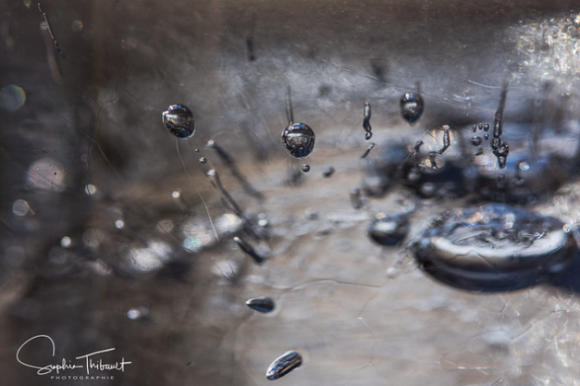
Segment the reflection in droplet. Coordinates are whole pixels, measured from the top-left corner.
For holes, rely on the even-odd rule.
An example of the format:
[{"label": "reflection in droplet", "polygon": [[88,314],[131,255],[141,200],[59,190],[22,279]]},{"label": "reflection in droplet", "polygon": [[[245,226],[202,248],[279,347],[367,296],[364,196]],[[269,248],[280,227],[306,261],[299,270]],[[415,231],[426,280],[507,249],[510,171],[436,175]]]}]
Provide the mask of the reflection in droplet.
[{"label": "reflection in droplet", "polygon": [[26,100],[26,95],[23,89],[16,85],[8,85],[0,89],[0,108],[10,111],[14,111],[18,109],[23,106]]},{"label": "reflection in droplet", "polygon": [[417,93],[405,93],[401,99],[400,102],[401,115],[409,124],[413,124],[419,120],[423,112],[424,108],[424,103],[422,97]]},{"label": "reflection in droplet", "polygon": [[95,195],[97,191],[98,190],[96,186],[92,184],[87,184],[85,187],[85,193],[88,195]]},{"label": "reflection in droplet", "polygon": [[149,312],[148,308],[143,306],[137,308],[133,308],[127,311],[127,317],[132,320],[142,320],[146,318]]},{"label": "reflection in droplet", "polygon": [[481,291],[498,291],[519,289],[545,281],[566,270],[572,263],[577,253],[577,247],[573,237],[562,230],[563,224],[558,220],[501,204],[490,204],[475,208],[454,210],[438,215],[413,248],[415,257],[424,270],[442,282],[459,288]]},{"label": "reflection in droplet", "polygon": [[310,171],[310,165],[306,164],[303,164],[301,170],[305,173],[306,173]]},{"label": "reflection in droplet", "polygon": [[80,32],[83,28],[83,22],[80,20],[74,20],[71,25],[72,30],[76,32]]},{"label": "reflection in droplet", "polygon": [[384,213],[378,213],[372,221],[367,230],[369,237],[378,244],[385,246],[395,246],[405,238],[409,230],[408,213],[398,214],[389,216]]},{"label": "reflection in droplet", "polygon": [[302,364],[302,358],[300,354],[294,351],[288,351],[274,361],[269,367],[267,371],[266,376],[268,380],[276,380],[282,377]]},{"label": "reflection in droplet", "polygon": [[282,141],[283,145],[290,155],[296,158],[303,158],[309,156],[313,149],[315,142],[315,135],[313,130],[307,125],[300,123],[293,123],[285,128],[282,134]]},{"label": "reflection in droplet", "polygon": [[60,243],[62,247],[67,248],[71,246],[72,245],[72,241],[70,237],[66,236],[65,236],[61,239]]},{"label": "reflection in droplet", "polygon": [[28,202],[22,199],[18,199],[13,203],[12,210],[15,215],[20,217],[25,216],[30,210],[31,212]]},{"label": "reflection in droplet", "polygon": [[259,312],[264,313],[268,313],[274,310],[275,306],[274,302],[271,298],[267,297],[259,297],[257,298],[253,298],[246,301],[246,305],[251,308]]},{"label": "reflection in droplet", "polygon": [[58,161],[50,157],[46,157],[34,162],[29,168],[27,173],[28,175],[28,184],[34,188],[45,190],[61,192],[65,189],[64,179],[65,175],[65,170],[63,165]]},{"label": "reflection in droplet", "polygon": [[193,114],[186,106],[180,105],[171,105],[168,109],[162,113],[162,121],[166,128],[174,135],[179,138],[184,139],[192,137],[195,132],[195,124]]}]

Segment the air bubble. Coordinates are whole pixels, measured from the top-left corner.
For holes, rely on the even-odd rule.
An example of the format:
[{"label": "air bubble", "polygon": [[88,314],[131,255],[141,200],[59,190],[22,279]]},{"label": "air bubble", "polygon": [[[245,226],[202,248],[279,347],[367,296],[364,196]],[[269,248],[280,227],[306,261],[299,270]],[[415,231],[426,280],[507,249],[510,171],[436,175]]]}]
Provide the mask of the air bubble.
[{"label": "air bubble", "polygon": [[310,165],[306,164],[304,164],[303,166],[302,164],[301,170],[305,173],[309,172],[310,170]]},{"label": "air bubble", "polygon": [[405,93],[401,99],[400,104],[401,114],[404,119],[410,124],[412,124],[419,120],[422,115],[424,109],[424,105],[422,97],[417,93]]},{"label": "air bubble", "polygon": [[288,351],[274,361],[269,367],[267,371],[266,376],[268,380],[276,380],[282,377],[301,365],[302,363],[302,358],[300,354],[294,351]]},{"label": "air bubble", "polygon": [[179,138],[184,139],[192,137],[195,132],[195,124],[193,114],[186,106],[180,105],[171,105],[168,109],[162,113],[162,119],[165,126],[172,134]]},{"label": "air bubble", "polygon": [[573,236],[562,231],[563,223],[556,219],[539,215],[529,211],[516,209],[504,204],[490,204],[481,207],[454,210],[438,215],[413,248],[415,258],[427,273],[446,284],[463,289],[478,291],[499,291],[520,289],[545,281],[566,270],[573,263],[577,250]]},{"label": "air bubble", "polygon": [[313,149],[315,142],[315,135],[313,130],[307,125],[300,123],[292,123],[287,127],[285,128],[282,134],[282,141],[283,145],[290,155],[296,158],[303,158],[309,156]]},{"label": "air bubble", "polygon": [[259,297],[257,298],[253,298],[246,301],[246,305],[252,309],[259,312],[264,313],[268,313],[274,310],[275,306],[274,302],[271,298],[267,297]]}]

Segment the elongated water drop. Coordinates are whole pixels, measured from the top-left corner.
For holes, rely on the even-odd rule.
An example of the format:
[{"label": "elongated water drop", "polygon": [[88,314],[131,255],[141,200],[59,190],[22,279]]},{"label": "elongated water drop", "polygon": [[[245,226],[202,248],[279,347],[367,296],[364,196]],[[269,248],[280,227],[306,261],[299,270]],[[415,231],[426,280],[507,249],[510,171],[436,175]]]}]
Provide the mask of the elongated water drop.
[{"label": "elongated water drop", "polygon": [[292,123],[287,127],[286,127],[282,133],[282,141],[283,145],[290,155],[296,158],[303,158],[309,156],[313,149],[315,142],[315,132],[308,126],[301,123]]},{"label": "elongated water drop", "polygon": [[274,310],[275,306],[274,302],[271,298],[267,297],[260,297],[256,298],[253,298],[246,301],[246,305],[256,311],[263,313],[268,313]]},{"label": "elongated water drop", "polygon": [[410,124],[412,124],[419,120],[423,113],[424,107],[424,103],[422,97],[417,93],[405,93],[401,99],[400,104],[401,114],[404,119]]},{"label": "elongated water drop", "polygon": [[162,121],[166,128],[174,135],[179,138],[184,139],[192,137],[195,132],[195,124],[192,112],[185,106],[175,104],[177,105],[171,105],[167,110],[162,113]]},{"label": "elongated water drop", "polygon": [[268,380],[276,380],[282,377],[302,364],[302,358],[300,354],[295,351],[288,351],[274,361],[269,367],[267,371],[266,376]]}]

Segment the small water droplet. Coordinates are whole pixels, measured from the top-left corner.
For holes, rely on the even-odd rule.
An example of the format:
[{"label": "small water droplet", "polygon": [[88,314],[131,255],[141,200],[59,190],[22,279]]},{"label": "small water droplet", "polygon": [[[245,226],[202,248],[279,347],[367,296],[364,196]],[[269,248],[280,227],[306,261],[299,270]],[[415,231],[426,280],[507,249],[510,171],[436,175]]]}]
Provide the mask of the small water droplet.
[{"label": "small water droplet", "polygon": [[301,170],[305,173],[309,172],[310,170],[310,166],[307,164],[303,164],[301,168]]},{"label": "small water droplet", "polygon": [[256,298],[253,298],[246,301],[246,305],[256,311],[263,313],[268,313],[274,310],[275,306],[274,302],[271,298],[267,297],[260,297]]},{"label": "small water droplet", "polygon": [[370,140],[371,139],[373,134],[371,133],[373,132],[368,131],[370,132],[366,132],[365,134],[365,138],[366,140]]},{"label": "small water droplet", "polygon": [[205,164],[207,163],[207,159],[205,157],[201,157],[200,156],[199,161],[201,164]]},{"label": "small water droplet", "polygon": [[489,140],[489,134],[485,133],[487,134],[484,134],[484,138],[485,140]]},{"label": "small water droplet", "polygon": [[324,178],[328,178],[332,176],[334,174],[335,170],[336,169],[332,166],[327,166],[329,167],[325,167],[323,171],[323,176]]},{"label": "small water droplet", "polygon": [[483,128],[485,132],[486,131],[489,131],[490,129],[490,125],[487,123],[485,123]]},{"label": "small water droplet", "polygon": [[171,105],[168,109],[162,113],[162,121],[166,128],[174,135],[179,138],[184,139],[192,137],[195,132],[195,124],[192,112],[185,106],[181,105]]},{"label": "small water droplet", "polygon": [[481,145],[482,141],[481,137],[477,136],[473,136],[471,139],[471,141],[472,145],[477,146]]},{"label": "small water droplet", "polygon": [[198,153],[199,153],[200,149],[199,148],[195,148],[195,152]]},{"label": "small water droplet", "polygon": [[309,156],[313,149],[315,142],[315,132],[308,126],[301,123],[293,123],[286,127],[282,133],[282,141],[283,145],[290,155],[296,158],[303,158]]},{"label": "small water droplet", "polygon": [[396,245],[404,239],[409,229],[408,214],[398,214],[390,216],[379,212],[371,222],[367,230],[369,237],[378,244],[386,246],[392,246]]},{"label": "small water droplet", "polygon": [[350,196],[351,204],[353,208],[358,210],[359,209],[363,206],[363,201],[361,197],[361,192],[359,188],[352,188],[350,191]]},{"label": "small water droplet", "polygon": [[401,114],[404,119],[410,124],[412,124],[419,120],[422,115],[424,108],[424,103],[422,97],[417,93],[405,93],[401,99],[400,104]]},{"label": "small water droplet", "polygon": [[267,371],[266,376],[268,380],[276,380],[282,377],[301,365],[302,363],[302,358],[300,354],[294,351],[288,351],[274,361],[269,367]]}]

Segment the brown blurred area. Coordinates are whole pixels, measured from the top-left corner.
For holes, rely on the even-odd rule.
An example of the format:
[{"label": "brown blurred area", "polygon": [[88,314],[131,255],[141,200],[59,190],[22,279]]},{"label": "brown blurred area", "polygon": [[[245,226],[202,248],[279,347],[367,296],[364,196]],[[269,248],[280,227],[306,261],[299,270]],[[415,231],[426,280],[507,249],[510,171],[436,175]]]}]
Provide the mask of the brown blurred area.
[{"label": "brown blurred area", "polygon": [[[399,248],[379,248],[368,239],[365,226],[376,211],[397,211],[412,195],[399,186],[358,212],[351,208],[347,192],[360,182],[365,164],[359,159],[366,146],[361,125],[364,101],[372,102],[375,142],[407,141],[441,124],[465,125],[492,118],[502,82],[511,81],[506,118],[528,125],[533,119],[533,104],[547,81],[555,87],[552,113],[576,122],[579,100],[575,93],[580,67],[575,57],[580,45],[577,17],[580,5],[572,0],[470,1],[302,1],[116,0],[45,1],[41,3],[65,57],[57,53],[35,2],[5,0],[0,3],[0,89],[14,84],[26,92],[22,107],[0,107],[0,373],[5,385],[263,385],[269,362],[292,348],[304,354],[304,367],[277,381],[281,384],[530,385],[575,384],[580,375],[577,366],[578,296],[548,285],[508,294],[472,294],[445,287],[422,274]],[[265,212],[270,222],[272,258],[257,267],[235,245],[225,230],[219,242],[193,251],[185,249],[184,229],[200,227],[211,237],[204,201],[213,221],[230,221],[219,195],[204,174],[212,167],[218,169],[227,188],[250,216]],[[115,372],[113,381],[55,381],[17,363],[15,353],[24,341],[42,333],[56,340],[56,361],[112,347],[116,349],[107,359],[132,361],[123,372]],[[313,168],[300,184],[286,185],[287,173],[304,162],[290,159],[279,142],[285,123],[285,87],[291,86],[295,117],[315,129],[318,145],[308,162]],[[161,124],[161,112],[175,103],[187,105],[196,117],[196,134],[188,141],[176,141]],[[419,81],[427,109],[420,125],[410,128],[400,119],[398,102],[402,93],[414,89]],[[234,156],[241,171],[265,197],[262,201],[247,195],[214,151],[204,145],[212,138]],[[274,315],[255,315],[243,302],[253,296],[271,296],[278,303]],[[438,211],[464,204],[460,199],[426,203],[413,219],[417,227]],[[577,221],[574,198],[566,195],[559,201],[544,203],[543,209]],[[48,360],[46,341],[25,353],[30,362]],[[184,213],[171,194],[178,190],[192,213]],[[335,166],[337,174],[328,180],[321,177],[323,166]],[[140,307],[149,311],[138,320],[129,318],[127,312]],[[26,201],[25,210],[14,210],[17,199]],[[135,259],[145,259],[145,269],[134,264]],[[210,159],[207,166],[197,162],[202,155]]]}]

